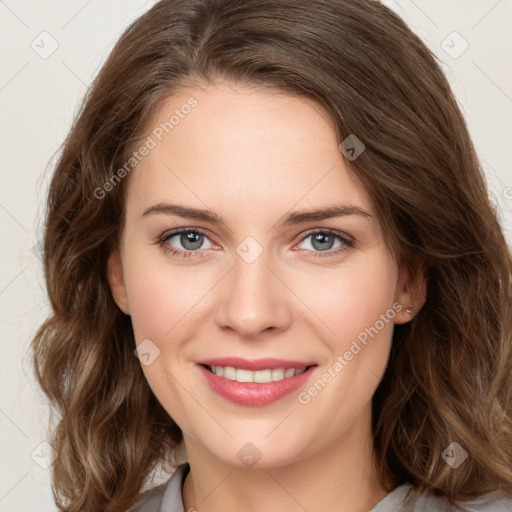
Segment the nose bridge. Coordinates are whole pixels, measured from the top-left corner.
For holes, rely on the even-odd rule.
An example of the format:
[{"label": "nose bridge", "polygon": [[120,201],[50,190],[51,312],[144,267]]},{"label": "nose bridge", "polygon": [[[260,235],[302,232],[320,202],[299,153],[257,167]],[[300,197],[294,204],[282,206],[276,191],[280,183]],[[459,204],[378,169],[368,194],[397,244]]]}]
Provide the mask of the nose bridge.
[{"label": "nose bridge", "polygon": [[252,237],[248,237],[237,247],[233,263],[233,269],[229,276],[229,283],[222,310],[222,314],[219,320],[224,326],[228,326],[237,331],[241,336],[250,337],[272,327],[279,330],[285,327],[290,318],[289,305],[285,285],[276,277],[270,249],[266,249]]}]

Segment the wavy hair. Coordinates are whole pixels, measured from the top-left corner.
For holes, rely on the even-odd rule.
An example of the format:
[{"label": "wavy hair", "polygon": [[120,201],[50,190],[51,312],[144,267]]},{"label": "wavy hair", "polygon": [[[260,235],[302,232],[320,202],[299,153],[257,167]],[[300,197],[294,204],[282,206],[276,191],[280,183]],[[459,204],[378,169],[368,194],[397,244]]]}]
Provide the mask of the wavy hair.
[{"label": "wavy hair", "polygon": [[[162,0],[130,25],[119,39],[86,95],[58,157],[49,187],[44,228],[43,263],[51,313],[32,339],[35,375],[57,418],[50,441],[59,455],[52,467],[52,486],[57,507],[67,512],[125,512],[147,488],[150,474],[164,462],[173,465],[183,434],[152,393],[134,354],[135,342],[130,320],[115,304],[107,280],[107,261],[124,225],[124,192],[129,176],[112,183],[112,177],[132,155],[135,144],[166,99],[189,86],[226,80],[236,84],[249,84],[314,99],[330,113],[341,141],[353,133],[367,146],[362,156],[348,164],[364,185],[376,209],[388,243],[398,259],[412,254],[420,262],[429,283],[426,303],[410,323],[395,326],[389,364],[372,401],[375,467],[381,480],[395,486],[409,481],[418,489],[444,495],[450,500],[472,499],[491,491],[512,492],[512,323],[511,254],[488,193],[484,175],[464,119],[435,56],[395,13],[374,0]],[[442,458],[443,450],[456,441],[470,454],[464,464],[454,471]]]}]

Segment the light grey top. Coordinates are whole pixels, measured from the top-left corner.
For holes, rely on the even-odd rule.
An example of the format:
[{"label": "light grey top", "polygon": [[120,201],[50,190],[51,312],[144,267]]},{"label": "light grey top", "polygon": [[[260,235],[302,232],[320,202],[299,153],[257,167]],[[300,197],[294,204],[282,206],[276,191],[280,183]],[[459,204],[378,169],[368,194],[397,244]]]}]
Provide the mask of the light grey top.
[{"label": "light grey top", "polygon": [[[476,500],[465,502],[463,506],[456,508],[450,505],[444,498],[433,495],[420,496],[413,509],[404,507],[404,499],[408,491],[412,488],[412,484],[405,484],[396,488],[368,512],[512,512],[512,500],[508,500],[495,494],[482,497]],[[191,467],[187,462],[178,467],[169,480],[148,492],[129,512],[185,512],[182,497],[182,485]],[[416,492],[413,488],[412,493]]]}]

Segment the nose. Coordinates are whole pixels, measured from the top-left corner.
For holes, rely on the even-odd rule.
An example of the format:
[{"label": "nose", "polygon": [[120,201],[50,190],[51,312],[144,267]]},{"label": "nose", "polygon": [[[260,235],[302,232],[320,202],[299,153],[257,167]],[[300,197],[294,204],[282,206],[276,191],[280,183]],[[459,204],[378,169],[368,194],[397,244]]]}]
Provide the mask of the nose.
[{"label": "nose", "polygon": [[268,257],[268,251],[264,251],[255,261],[249,262],[239,255],[235,255],[233,268],[224,279],[223,294],[218,303],[216,314],[216,321],[221,328],[234,330],[240,338],[256,338],[260,333],[272,331],[276,333],[287,329],[291,320],[291,299],[293,295],[285,278],[279,270],[279,266]]}]

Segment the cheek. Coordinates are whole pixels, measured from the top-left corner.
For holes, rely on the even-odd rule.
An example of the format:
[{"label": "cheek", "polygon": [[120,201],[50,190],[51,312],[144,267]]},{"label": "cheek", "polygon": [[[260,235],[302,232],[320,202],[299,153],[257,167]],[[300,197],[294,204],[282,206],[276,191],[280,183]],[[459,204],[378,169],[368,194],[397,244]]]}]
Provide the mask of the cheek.
[{"label": "cheek", "polygon": [[135,337],[138,343],[144,338],[154,339],[157,344],[162,342],[170,337],[176,337],[176,333],[180,332],[180,337],[187,336],[187,330],[193,329],[194,314],[202,300],[212,286],[207,274],[196,267],[188,268],[184,266],[171,268],[163,262],[150,265],[142,261],[150,261],[149,257],[145,259],[134,255],[131,260],[127,260],[126,269],[127,277],[126,281],[130,305],[130,311]]},{"label": "cheek", "polygon": [[172,294],[163,295],[163,290],[153,282],[156,276],[150,274],[146,276],[140,274],[131,280],[129,287],[130,311],[134,333],[137,344],[144,339],[148,338],[158,344],[158,340],[162,338],[167,331],[172,328],[173,322],[173,316],[172,312],[175,311],[175,303],[173,305]]},{"label": "cheek", "polygon": [[177,268],[169,269],[168,265],[161,266],[154,264],[149,266],[142,262],[150,260],[133,255],[132,260],[126,262],[127,280],[132,325],[137,345],[151,341],[149,352],[152,358],[149,364],[142,364],[142,369],[149,385],[155,395],[174,420],[186,431],[194,430],[188,419],[197,416],[196,405],[180,384],[188,378],[188,362],[190,358],[187,353],[188,342],[193,338],[198,328],[197,316],[202,304],[201,299],[206,293],[207,281],[195,278],[193,269]]},{"label": "cheek", "polygon": [[[328,328],[329,338],[333,340],[331,348],[339,352],[347,350],[352,340],[369,328],[377,323],[378,330],[382,332],[382,337],[389,336],[392,330],[394,313],[393,306],[396,288],[397,268],[392,258],[384,253],[375,253],[357,264],[343,269],[333,274],[330,279],[314,280],[309,280],[302,293],[307,295],[310,307]],[[382,325],[381,315],[386,315],[384,325]]]},{"label": "cheek", "polygon": [[[205,310],[214,307],[215,286],[223,286],[218,274],[207,266],[169,265],[151,260],[146,250],[127,257],[125,268],[131,315],[136,343],[148,338],[161,345],[165,339],[183,340],[197,332],[197,316],[205,314]],[[348,340],[355,337],[366,328],[372,325],[392,306],[396,283],[396,266],[390,256],[383,251],[376,251],[368,254],[356,264],[327,272],[326,268],[309,271],[293,277],[294,291],[298,297],[303,297],[316,322],[320,320],[329,333],[337,339],[341,350]],[[300,322],[310,315],[299,315]],[[316,330],[323,328],[317,324]],[[146,263],[152,261],[151,266]]]},{"label": "cheek", "polygon": [[330,426],[322,432],[326,439],[335,439],[339,434],[340,425],[352,424],[369,405],[372,397],[385,371],[390,351],[395,311],[393,307],[397,274],[397,269],[392,259],[383,254],[365,262],[339,274],[339,284],[320,294],[320,287],[316,284],[317,307],[323,322],[329,326],[331,332],[321,339],[330,353],[330,357],[310,387],[304,389],[298,397],[299,403],[304,404],[304,420],[314,414],[318,417],[329,417]]}]

